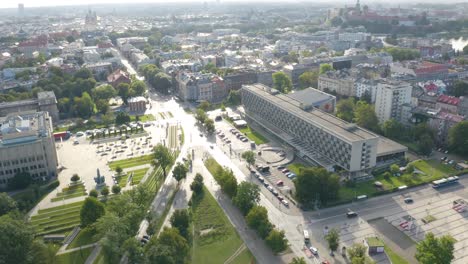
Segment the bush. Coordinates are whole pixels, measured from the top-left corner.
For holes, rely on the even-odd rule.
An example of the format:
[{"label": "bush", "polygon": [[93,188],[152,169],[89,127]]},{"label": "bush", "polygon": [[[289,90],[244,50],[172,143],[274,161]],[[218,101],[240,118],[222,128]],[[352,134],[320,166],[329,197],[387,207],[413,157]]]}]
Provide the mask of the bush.
[{"label": "bush", "polygon": [[117,194],[119,194],[121,190],[121,187],[118,185],[113,185],[112,188],[112,193]]},{"label": "bush", "polygon": [[72,178],[71,176],[71,181],[74,183],[78,182],[80,180],[80,176],[79,178],[78,174],[73,174]]},{"label": "bush", "polygon": [[108,196],[110,192],[108,187],[106,185],[101,191],[101,195],[107,196],[107,194]]},{"label": "bush", "polygon": [[97,198],[98,197],[98,193],[97,190],[92,190],[89,192],[89,196]]}]

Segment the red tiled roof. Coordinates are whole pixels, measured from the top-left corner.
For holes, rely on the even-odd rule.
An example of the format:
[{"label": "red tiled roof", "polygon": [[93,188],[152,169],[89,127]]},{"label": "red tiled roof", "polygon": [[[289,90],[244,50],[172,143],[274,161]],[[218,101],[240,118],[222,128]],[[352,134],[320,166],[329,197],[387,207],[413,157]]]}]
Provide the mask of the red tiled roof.
[{"label": "red tiled roof", "polygon": [[440,95],[437,100],[437,102],[453,105],[457,106],[460,102],[460,99],[456,97],[452,96],[444,95]]},{"label": "red tiled roof", "polygon": [[445,112],[439,112],[438,117],[442,119],[458,123],[464,120],[464,117],[460,115],[453,114]]},{"label": "red tiled roof", "polygon": [[437,92],[438,90],[437,84],[436,86],[434,83],[429,83],[431,84],[426,84],[424,87],[424,89],[428,92]]},{"label": "red tiled roof", "polygon": [[113,47],[113,44],[109,42],[105,42],[103,43],[99,43],[97,46],[102,49],[103,48],[109,48]]},{"label": "red tiled roof", "polygon": [[113,82],[117,80],[122,77],[129,79],[129,77],[128,73],[119,69],[118,69],[112,73],[107,77],[107,81],[109,82]]}]

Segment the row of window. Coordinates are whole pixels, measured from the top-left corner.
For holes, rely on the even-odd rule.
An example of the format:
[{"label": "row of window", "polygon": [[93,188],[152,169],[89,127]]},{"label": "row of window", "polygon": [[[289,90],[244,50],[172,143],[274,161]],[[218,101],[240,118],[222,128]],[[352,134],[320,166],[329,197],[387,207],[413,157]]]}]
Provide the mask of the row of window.
[{"label": "row of window", "polygon": [[[31,174],[31,177],[35,180],[39,178],[40,177],[44,177],[48,175],[49,174],[45,171],[41,171],[41,172]],[[11,181],[13,177],[9,177],[11,178],[0,178],[0,184],[7,184]]]},{"label": "row of window", "polygon": [[6,160],[1,163],[2,165],[6,167],[6,166],[24,164],[29,162],[40,161],[44,160],[44,155],[38,155],[36,156],[32,156],[19,159],[13,160]]}]

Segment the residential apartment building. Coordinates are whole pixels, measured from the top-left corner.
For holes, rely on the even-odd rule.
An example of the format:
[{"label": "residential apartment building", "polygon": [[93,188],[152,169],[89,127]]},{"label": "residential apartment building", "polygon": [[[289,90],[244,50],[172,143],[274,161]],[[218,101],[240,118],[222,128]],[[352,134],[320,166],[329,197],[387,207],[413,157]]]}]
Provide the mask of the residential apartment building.
[{"label": "residential apartment building", "polygon": [[386,121],[390,119],[394,119],[400,122],[403,122],[402,118],[403,114],[402,108],[405,104],[409,105],[411,102],[412,87],[410,83],[401,81],[390,80],[386,79],[387,80],[382,80],[377,84],[375,108],[375,111],[380,123],[384,123]]},{"label": "residential apartment building", "polygon": [[354,124],[348,123],[334,116],[316,108],[305,108],[309,103],[305,98],[282,94],[272,88],[259,84],[246,85],[241,89],[242,101],[246,115],[246,119],[254,125],[259,125],[295,149],[299,157],[331,170],[336,166],[343,168],[351,178],[364,176],[379,163],[383,163],[403,158],[407,148],[387,139],[382,138],[375,134],[359,127]]},{"label": "residential apartment building", "polygon": [[44,92],[39,92],[37,95],[37,99],[30,99],[18,101],[10,102],[4,102],[0,103],[0,116],[5,116],[9,114],[27,111],[47,111],[49,115],[52,119],[55,122],[59,121],[59,113],[57,105],[57,101],[55,95],[53,91],[46,91]]},{"label": "residential apartment building", "polygon": [[32,111],[13,114],[0,118],[0,188],[6,188],[13,177],[20,172],[29,172],[34,180],[46,180],[57,175],[57,164],[58,164],[52,125],[52,119],[47,112],[39,112]]},{"label": "residential apartment building", "polygon": [[195,73],[189,72],[181,71],[177,73],[176,80],[176,87],[178,92],[178,96],[185,101],[208,101],[214,103],[220,102],[226,98],[228,91],[225,86],[224,80],[220,76],[213,74],[209,74]]},{"label": "residential apartment building", "polygon": [[356,96],[355,78],[346,71],[331,71],[320,75],[318,79],[318,89],[325,92],[334,92],[340,95],[349,96]]}]

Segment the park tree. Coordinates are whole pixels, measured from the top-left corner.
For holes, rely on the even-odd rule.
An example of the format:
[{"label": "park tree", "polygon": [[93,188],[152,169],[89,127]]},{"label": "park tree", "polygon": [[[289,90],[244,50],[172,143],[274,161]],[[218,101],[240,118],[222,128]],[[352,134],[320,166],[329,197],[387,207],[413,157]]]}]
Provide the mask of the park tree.
[{"label": "park tree", "polygon": [[80,179],[79,175],[75,173],[75,174],[72,175],[71,180],[74,184],[75,183],[79,181]]},{"label": "park tree", "polygon": [[288,93],[292,88],[292,82],[288,75],[287,75],[283,72],[276,72],[272,74],[274,88],[283,93]]},{"label": "park tree", "polygon": [[0,216],[4,215],[10,212],[11,211],[16,210],[18,205],[17,205],[16,201],[12,198],[6,193],[5,192],[1,192],[0,195]]},{"label": "park tree", "polygon": [[172,174],[173,172],[173,176],[177,181],[179,186],[181,180],[186,178],[188,170],[186,166],[183,164],[179,162],[178,161],[174,168]]},{"label": "park tree", "polygon": [[368,257],[366,253],[367,249],[365,245],[360,243],[354,243],[352,246],[347,249],[347,252],[352,264],[370,264],[374,262]]},{"label": "park tree", "polygon": [[33,238],[34,240],[33,231],[31,228],[19,215],[11,214],[7,214],[0,217],[0,263],[28,263],[29,254],[32,248]]},{"label": "park tree", "polygon": [[265,241],[267,245],[271,248],[274,253],[279,253],[287,249],[288,245],[288,242],[285,236],[285,235],[284,231],[280,231],[276,229],[272,229],[266,238]]},{"label": "park tree", "polygon": [[101,191],[101,195],[105,196],[109,195],[110,192],[108,187],[106,185]]},{"label": "park tree", "polygon": [[185,239],[189,240],[189,231],[188,233],[190,222],[190,217],[187,209],[178,209],[177,211],[176,209],[170,219],[171,226],[178,229],[181,236],[182,235]]},{"label": "park tree", "polygon": [[119,194],[121,191],[121,187],[118,185],[113,185],[112,188],[112,193],[115,194]]},{"label": "park tree", "polygon": [[434,141],[432,137],[428,134],[424,134],[417,142],[418,144],[419,152],[424,155],[430,155],[434,146]]},{"label": "park tree", "polygon": [[203,178],[201,174],[197,173],[193,181],[190,186],[190,188],[193,192],[193,193],[197,195],[203,192]]},{"label": "park tree", "polygon": [[231,90],[229,93],[227,98],[226,99],[226,104],[230,106],[236,106],[241,104],[241,97],[240,92],[235,90]]},{"label": "park tree", "polygon": [[325,237],[326,240],[328,244],[329,249],[333,252],[337,250],[339,245],[339,239],[340,241],[339,233],[337,229],[333,228],[334,229],[331,229]]},{"label": "park tree", "polygon": [[268,217],[268,213],[266,208],[261,206],[255,205],[249,212],[246,217],[246,221],[248,226],[253,229],[256,230],[259,235],[262,239],[265,239],[273,228],[272,224],[269,222]]},{"label": "park tree", "polygon": [[92,92],[93,98],[96,100],[108,100],[116,96],[117,94],[117,92],[113,86],[107,84],[105,85],[101,85],[93,89]]},{"label": "park tree", "polygon": [[196,108],[201,109],[206,112],[207,111],[210,109],[211,105],[208,101],[204,100],[198,105],[198,107]]},{"label": "park tree", "polygon": [[28,187],[33,181],[31,176],[29,172],[20,172],[16,173],[9,183],[9,188],[12,189],[22,189]]},{"label": "park tree", "polygon": [[130,237],[124,242],[122,247],[125,252],[127,252],[128,259],[128,263],[131,264],[144,263],[145,260],[144,255],[144,248],[142,247],[140,242],[134,237]]},{"label": "park tree", "polygon": [[125,104],[129,103],[128,102],[128,99],[131,95],[130,85],[127,83],[120,83],[117,87],[117,92],[119,96],[120,96],[124,103]]},{"label": "park tree", "polygon": [[339,181],[339,177],[329,172],[325,168],[313,167],[311,168],[305,168],[300,171],[296,178],[294,182],[296,190],[296,197],[299,202],[305,204],[309,204],[313,202],[321,202],[322,204],[326,204],[330,201],[336,200],[338,197],[338,191],[340,187]]},{"label": "park tree", "polygon": [[105,211],[104,205],[99,201],[95,198],[90,196],[86,198],[80,211],[80,215],[81,225],[82,227],[86,227],[94,223],[98,219],[104,215]]},{"label": "park tree", "polygon": [[306,262],[304,258],[302,257],[294,257],[289,264],[306,264]]},{"label": "park tree", "polygon": [[448,143],[450,149],[455,152],[461,155],[468,155],[468,121],[463,121],[450,128],[449,132]]},{"label": "park tree", "polygon": [[153,155],[154,159],[153,162],[153,166],[157,167],[161,167],[165,179],[167,175],[166,171],[168,166],[172,164],[173,160],[173,158],[168,148],[161,144],[157,144],[159,145],[156,145],[153,151]]},{"label": "park tree", "polygon": [[249,167],[254,165],[255,163],[255,153],[252,151],[246,151],[242,153],[242,158],[246,161],[249,166]]},{"label": "park tree", "polygon": [[232,171],[233,170],[228,169],[224,169],[220,171],[219,179],[219,183],[223,192],[227,194],[230,198],[232,198],[236,195],[237,189],[237,180]]},{"label": "park tree", "polygon": [[337,117],[349,122],[352,122],[354,118],[354,113],[355,103],[354,98],[347,98],[349,99],[340,100],[337,105]]},{"label": "park tree", "polygon": [[147,258],[149,263],[185,263],[189,250],[189,245],[187,241],[184,237],[180,235],[178,229],[174,228],[166,228],[160,233],[159,237],[153,237],[148,244],[146,248],[146,252]]},{"label": "park tree", "polygon": [[250,210],[251,210],[253,206],[257,205],[260,199],[260,190],[257,184],[244,181],[239,184],[237,188],[237,192],[233,199],[234,206],[235,204],[243,214],[243,215],[247,215]]},{"label": "park tree", "polygon": [[118,176],[120,176],[123,171],[123,170],[121,166],[117,166],[115,170]]},{"label": "park tree", "polygon": [[396,120],[394,119],[390,119],[386,121],[385,121],[382,126],[382,131],[384,135],[385,136],[391,138],[401,138],[403,135],[404,128],[403,125]]},{"label": "park tree", "polygon": [[94,112],[94,103],[91,97],[87,92],[83,92],[82,96],[80,97],[75,97],[74,101],[75,107],[75,111],[76,115],[84,119],[89,118]]},{"label": "park tree", "polygon": [[159,92],[164,93],[162,94],[167,94],[169,89],[172,85],[171,78],[166,74],[162,72],[158,72],[154,77],[154,81],[152,84],[155,89]]},{"label": "park tree", "polygon": [[410,174],[411,174],[415,171],[415,167],[414,164],[410,163],[408,164],[407,164],[406,168],[406,172]]},{"label": "park tree", "polygon": [[454,258],[454,247],[455,239],[449,235],[446,235],[436,238],[433,233],[429,232],[425,237],[425,239],[418,244],[416,250],[417,251],[415,256],[419,263],[424,264],[450,264]]},{"label": "park tree", "polygon": [[215,131],[215,127],[213,119],[207,118],[206,120],[205,118],[205,122],[204,126],[206,130],[207,133],[209,134],[213,134]]},{"label": "park tree", "polygon": [[196,121],[200,124],[204,124],[207,118],[208,118],[204,110],[202,109],[197,109],[195,113],[195,117]]},{"label": "park tree", "polygon": [[373,107],[367,103],[363,101],[359,101],[356,105],[355,110],[354,108],[355,115],[355,119],[356,124],[360,126],[375,132],[379,132],[379,123]]},{"label": "park tree", "polygon": [[94,189],[90,191],[89,194],[90,197],[94,197],[97,198],[99,194],[98,194],[97,190]]},{"label": "park tree", "polygon": [[137,80],[133,80],[130,86],[132,96],[141,96],[145,94],[147,87],[146,89],[146,85],[143,81]]},{"label": "park tree", "polygon": [[462,81],[457,81],[453,87],[450,91],[452,95],[458,97],[463,96],[467,96],[468,94],[468,82]]},{"label": "park tree", "polygon": [[397,175],[395,174],[399,173],[400,169],[399,171],[399,166],[396,164],[392,164],[390,167],[390,173],[391,171],[392,175]]},{"label": "park tree", "polygon": [[325,63],[323,64],[321,64],[320,67],[319,73],[322,74],[323,74],[329,71],[333,71],[333,66],[331,64]]},{"label": "park tree", "polygon": [[100,99],[96,101],[96,108],[98,112],[102,114],[106,114],[109,110],[110,107],[108,101],[103,99]]},{"label": "park tree", "polygon": [[117,113],[115,120],[116,125],[121,125],[129,123],[131,120],[131,119],[128,113],[122,111]]},{"label": "park tree", "polygon": [[88,69],[83,67],[84,68],[80,68],[76,73],[75,71],[74,77],[77,78],[84,79],[88,79],[93,78],[92,72]]},{"label": "park tree", "polygon": [[319,72],[317,71],[309,71],[305,72],[299,76],[299,83],[301,88],[306,88],[310,87],[317,88],[318,86],[318,82]]}]

